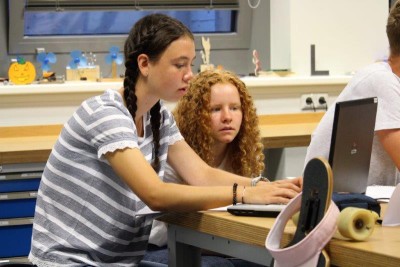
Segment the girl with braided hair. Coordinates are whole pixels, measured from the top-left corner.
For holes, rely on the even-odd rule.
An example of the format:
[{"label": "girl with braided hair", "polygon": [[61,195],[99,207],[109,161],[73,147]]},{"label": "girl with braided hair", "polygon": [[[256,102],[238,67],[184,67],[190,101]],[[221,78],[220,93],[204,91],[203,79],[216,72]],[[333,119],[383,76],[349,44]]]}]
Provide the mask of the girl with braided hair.
[{"label": "girl with braided hair", "polygon": [[[140,266],[147,244],[154,216],[142,213],[147,207],[155,211],[197,211],[229,205],[242,199],[249,203],[286,203],[301,191],[301,180],[297,179],[290,182],[274,183],[261,182],[252,187],[250,179],[210,167],[196,154],[184,140],[177,127],[173,116],[160,100],[177,101],[185,94],[193,74],[191,68],[195,55],[194,37],[187,27],[177,20],[161,14],[153,14],[144,17],[135,24],[129,34],[124,47],[126,72],[123,87],[118,90],[106,90],[103,94],[84,101],[64,126],[47,162],[41,181],[36,204],[31,250],[29,258],[36,266]],[[187,183],[194,186],[163,182],[164,174],[167,161]]]},{"label": "girl with braided hair", "polygon": [[[264,169],[264,160],[263,147],[258,126],[258,119],[253,100],[246,87],[239,77],[230,71],[220,70],[206,70],[195,76],[191,81],[188,91],[178,102],[173,112],[178,128],[188,144],[208,165],[246,177],[258,177]],[[148,250],[145,255],[145,260],[167,264],[168,262],[167,235],[167,227],[165,223],[154,220],[149,242]],[[203,267],[209,267],[216,266],[220,267],[247,266],[261,266],[237,259],[215,254],[203,253],[201,261]],[[186,184],[186,182],[167,164],[163,181]]]}]

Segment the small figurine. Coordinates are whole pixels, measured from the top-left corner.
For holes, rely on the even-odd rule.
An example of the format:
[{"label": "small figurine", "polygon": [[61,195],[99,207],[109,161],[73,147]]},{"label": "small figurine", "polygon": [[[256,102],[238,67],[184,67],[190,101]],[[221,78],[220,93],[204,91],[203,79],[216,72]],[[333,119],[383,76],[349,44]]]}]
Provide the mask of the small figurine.
[{"label": "small figurine", "polygon": [[210,54],[211,46],[209,38],[204,38],[206,37],[202,36],[202,45],[204,50],[203,63],[204,64],[209,65],[210,63]]},{"label": "small figurine", "polygon": [[213,69],[215,65],[211,64],[210,63],[210,54],[211,46],[210,39],[203,36],[202,37],[202,42],[203,50],[200,51],[203,63],[200,67],[200,71],[203,71],[209,69]]},{"label": "small figurine", "polygon": [[253,55],[252,61],[255,66],[254,73],[255,76],[258,76],[259,75],[259,71],[261,71],[261,62],[260,62],[257,50],[253,50],[252,56]]},{"label": "small figurine", "polygon": [[36,71],[34,66],[31,62],[27,61],[22,57],[18,56],[17,61],[12,63],[9,68],[8,75],[9,75],[9,79],[13,84],[20,85],[24,85],[32,83],[35,80],[36,76]]}]

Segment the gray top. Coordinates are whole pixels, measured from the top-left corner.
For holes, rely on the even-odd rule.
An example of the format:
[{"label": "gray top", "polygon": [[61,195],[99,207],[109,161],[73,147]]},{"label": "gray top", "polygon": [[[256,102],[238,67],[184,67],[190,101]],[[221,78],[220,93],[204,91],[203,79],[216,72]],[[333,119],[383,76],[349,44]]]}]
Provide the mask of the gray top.
[{"label": "gray top", "polygon": [[[152,217],[135,215],[146,206],[116,174],[104,156],[108,152],[126,148],[139,148],[149,163],[154,159],[150,115],[144,116],[144,138],[138,137],[136,127],[119,93],[113,90],[107,90],[101,95],[85,100],[65,125],[50,155],[43,174],[38,194],[34,220],[32,244],[29,259],[38,266],[80,266],[84,265],[105,266],[136,266],[145,252],[152,223]],[[183,139],[170,112],[162,105],[161,114],[160,147],[160,167],[159,177],[163,178],[169,145]]]},{"label": "gray top", "polygon": [[[167,235],[167,224],[157,220],[154,220],[149,239],[149,243],[156,245],[160,247],[167,245],[168,238]],[[179,174],[168,164],[166,164],[164,181],[171,183],[183,184],[187,184]],[[233,171],[229,163],[230,153],[228,152],[225,156],[221,163],[217,168],[223,170],[230,172],[234,172]]]},{"label": "gray top", "polygon": [[[378,97],[378,107],[375,128],[375,132],[379,130],[400,128],[400,79],[392,71],[388,63],[382,62],[372,64],[364,68],[357,72],[336,100],[336,102],[357,99],[372,97]],[[368,185],[372,185],[376,184],[383,185],[394,185],[398,183],[400,177],[399,172],[394,163],[384,149],[375,133],[373,143],[370,167],[368,181]],[[312,139],[307,151],[305,162],[306,163],[311,159],[315,157],[321,156],[328,159],[334,114],[335,104],[332,104],[324,116],[316,129],[312,135]]]}]

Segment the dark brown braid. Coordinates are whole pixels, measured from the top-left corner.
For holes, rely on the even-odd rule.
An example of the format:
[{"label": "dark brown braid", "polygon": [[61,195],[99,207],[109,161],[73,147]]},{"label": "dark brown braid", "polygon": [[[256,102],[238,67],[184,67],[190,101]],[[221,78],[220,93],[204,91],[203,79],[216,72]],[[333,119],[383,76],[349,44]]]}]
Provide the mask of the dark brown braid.
[{"label": "dark brown braid", "polygon": [[[151,118],[151,123],[153,135],[153,139],[158,141],[154,143],[154,155],[158,155],[160,144],[159,145],[160,135],[160,130],[159,132],[161,118],[160,107],[161,109],[160,101],[159,101],[151,108],[150,112]],[[153,163],[153,168],[156,170],[160,169],[159,168],[159,158],[160,157],[156,156]]]},{"label": "dark brown braid", "polygon": [[127,58],[125,63],[126,69],[125,73],[124,86],[124,95],[128,111],[129,111],[134,121],[134,119],[137,108],[136,101],[137,103],[137,98],[135,94],[135,87],[136,81],[138,74],[138,70],[135,70],[128,67],[130,64],[134,64],[136,58],[134,59],[130,59],[134,57],[135,56],[131,54],[131,58]]},{"label": "dark brown braid", "polygon": [[[139,54],[146,54],[151,62],[157,62],[165,50],[174,41],[184,36],[187,36],[194,40],[194,37],[188,28],[178,20],[162,14],[151,14],[140,19],[132,28],[126,41],[124,46],[125,62],[124,95],[127,107],[134,121],[137,108],[137,98],[135,94],[135,86],[140,73],[137,61]],[[153,168],[157,173],[159,170],[159,161],[160,135],[161,115],[160,110],[161,106],[159,101],[150,109],[151,125],[153,134],[154,152],[155,158],[153,162]]]}]

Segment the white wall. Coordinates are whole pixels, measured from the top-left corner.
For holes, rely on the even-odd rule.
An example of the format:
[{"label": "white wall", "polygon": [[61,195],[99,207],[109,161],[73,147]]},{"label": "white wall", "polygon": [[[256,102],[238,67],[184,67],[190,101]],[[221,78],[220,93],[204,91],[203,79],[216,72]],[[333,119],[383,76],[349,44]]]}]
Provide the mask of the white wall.
[{"label": "white wall", "polygon": [[[290,4],[291,0],[270,0],[270,42],[271,56],[270,60],[270,64],[271,70],[281,70],[290,69],[290,47],[291,43],[290,41],[291,37],[290,28]],[[277,12],[275,11],[280,10]]]},{"label": "white wall", "polygon": [[310,75],[310,44],[316,44],[316,70],[329,70],[331,75],[342,75],[357,70],[362,67],[378,60],[385,58],[388,53],[388,43],[385,31],[389,7],[387,0],[291,0],[291,28],[291,69],[299,75]]},{"label": "white wall", "polygon": [[[278,14],[280,21],[290,20],[290,40],[279,35],[279,30],[287,29],[286,25],[280,28],[276,24],[270,38],[278,38],[284,48],[290,41],[290,55],[290,70],[298,75],[306,76],[311,74],[311,61],[310,44],[316,44],[316,70],[329,70],[331,75],[345,75],[355,71],[366,65],[379,60],[386,59],[388,55],[388,43],[385,31],[389,7],[388,0],[283,0],[290,1],[290,12],[287,11],[287,6],[283,4],[275,4],[277,0],[271,3],[271,14]],[[275,149],[266,152],[267,156],[266,161],[267,171],[266,175],[275,178],[301,175],[306,151],[306,147]],[[261,113],[275,113],[270,109],[282,111],[282,103],[285,102],[285,112],[291,112],[299,106],[295,99],[300,95],[287,95],[282,99],[268,98],[268,107],[264,105],[256,95],[255,101]],[[338,94],[329,93],[328,103],[332,104]],[[271,58],[275,57],[272,52],[279,51],[279,57],[286,56],[282,51],[275,50],[271,47]],[[308,85],[303,87],[303,93],[307,93],[312,88]]]}]

